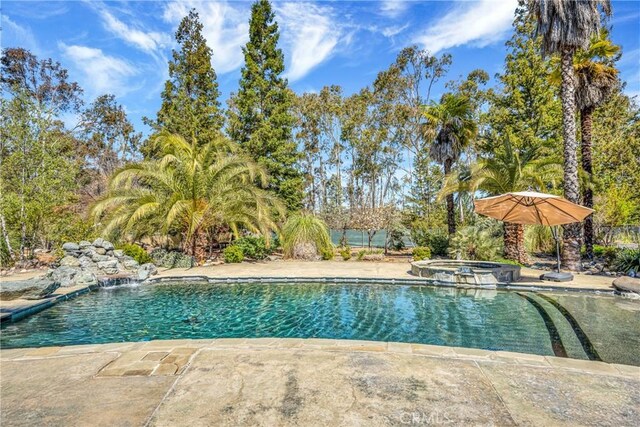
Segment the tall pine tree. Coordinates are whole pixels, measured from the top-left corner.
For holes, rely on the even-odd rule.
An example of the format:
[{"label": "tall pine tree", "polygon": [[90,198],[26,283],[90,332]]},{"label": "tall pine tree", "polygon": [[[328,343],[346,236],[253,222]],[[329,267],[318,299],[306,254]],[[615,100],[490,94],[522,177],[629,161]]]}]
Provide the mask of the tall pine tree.
[{"label": "tall pine tree", "polygon": [[[155,121],[146,119],[146,122],[157,131],[163,130],[183,136],[186,140],[191,142],[196,141],[201,144],[206,144],[220,135],[224,123],[224,119],[218,99],[219,93],[216,74],[211,64],[212,51],[207,45],[202,33],[203,26],[196,11],[192,9],[187,16],[183,18],[175,34],[175,38],[179,46],[178,50],[173,50],[172,58],[169,62],[169,78],[166,82],[162,95],[162,104]],[[148,145],[144,150],[146,155],[153,155],[153,149]]]},{"label": "tall pine tree", "polygon": [[257,161],[265,166],[271,177],[271,189],[282,198],[289,210],[298,210],[302,205],[302,195],[303,179],[298,167],[300,155],[292,138],[292,127],[295,119],[292,114],[293,94],[288,88],[288,82],[281,75],[284,70],[284,59],[282,51],[277,46],[279,38],[278,24],[274,20],[274,13],[268,0],[259,0],[252,6],[249,41],[243,49],[245,64],[241,71],[241,76],[238,93],[232,95],[229,101],[228,130],[230,137],[237,142]]},{"label": "tall pine tree", "polygon": [[524,0],[520,0],[519,5],[515,12],[513,37],[506,43],[508,51],[505,60],[503,73],[496,76],[500,83],[499,89],[489,92],[490,108],[483,118],[488,131],[482,132],[481,151],[490,154],[504,146],[504,140],[508,139],[512,147],[518,152],[522,149],[528,149],[532,146],[540,146],[544,153],[550,155],[561,155],[561,106],[556,96],[557,88],[550,84],[552,68],[552,63],[541,56],[541,39],[535,35],[535,20],[529,13]]}]

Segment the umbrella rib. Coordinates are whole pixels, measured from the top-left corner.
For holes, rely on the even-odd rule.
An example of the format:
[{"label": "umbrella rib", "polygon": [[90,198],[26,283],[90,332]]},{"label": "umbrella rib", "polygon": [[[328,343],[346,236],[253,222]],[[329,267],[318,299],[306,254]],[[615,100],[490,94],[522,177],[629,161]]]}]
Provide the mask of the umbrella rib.
[{"label": "umbrella rib", "polygon": [[[516,200],[516,202],[511,208],[501,219],[503,221],[505,221],[505,219],[517,206],[521,204],[522,199],[518,200],[516,196],[511,195],[512,198]],[[508,222],[507,220],[506,222]]]},{"label": "umbrella rib", "polygon": [[[544,225],[544,222],[541,211],[538,209],[538,205],[536,204],[534,204],[535,210],[534,210],[538,219],[539,220],[541,225]],[[547,218],[547,225],[549,225],[549,222]]]},{"label": "umbrella rib", "polygon": [[556,209],[560,211],[568,216],[572,218],[577,222],[581,222],[581,220],[572,215],[563,209],[558,206],[551,203],[546,200],[543,202],[547,203]]}]

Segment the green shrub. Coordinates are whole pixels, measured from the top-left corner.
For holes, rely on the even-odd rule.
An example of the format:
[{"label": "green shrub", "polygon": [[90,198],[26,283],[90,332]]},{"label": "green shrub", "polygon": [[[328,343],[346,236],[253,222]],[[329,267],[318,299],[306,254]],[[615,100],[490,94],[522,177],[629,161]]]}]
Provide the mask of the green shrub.
[{"label": "green shrub", "polygon": [[455,258],[459,256],[463,259],[474,260],[492,260],[497,258],[502,248],[502,242],[498,239],[492,236],[486,229],[472,226],[468,226],[459,229],[451,240],[449,249],[449,253],[451,257]]},{"label": "green shrub", "polygon": [[431,257],[431,250],[428,246],[426,247],[417,247],[413,248],[412,252],[412,256],[414,260],[415,261],[419,261],[432,258]]},{"label": "green shrub", "polygon": [[432,256],[448,256],[449,238],[445,232],[438,230],[433,230],[424,228],[418,225],[411,232],[412,239],[417,246],[418,247],[430,247]]},{"label": "green shrub", "polygon": [[225,263],[241,263],[244,259],[243,249],[235,245],[231,245],[223,250],[223,255]]},{"label": "green shrub", "polygon": [[492,260],[499,263],[513,265],[522,266],[522,264],[521,264],[516,261],[500,257],[498,257]]},{"label": "green shrub", "polygon": [[333,248],[334,247],[330,248],[326,248],[321,251],[321,256],[323,260],[333,260],[334,256],[335,256],[335,252]]},{"label": "green shrub", "polygon": [[131,257],[140,264],[152,263],[153,261],[152,257],[148,254],[146,250],[140,246],[136,244],[124,244],[120,246],[120,248],[124,254]]},{"label": "green shrub", "polygon": [[408,231],[399,221],[395,221],[388,227],[387,231],[388,247],[389,247],[397,251],[403,250],[406,246],[404,241],[404,237],[408,234]]},{"label": "green shrub", "polygon": [[288,258],[292,258],[296,249],[299,245],[307,245],[311,244],[315,245],[317,251],[323,258],[329,254],[330,250],[333,254],[333,246],[330,237],[327,225],[320,219],[310,214],[302,214],[291,215],[282,228],[281,240],[284,256]]},{"label": "green shrub", "polygon": [[364,257],[368,255],[379,255],[384,253],[384,250],[380,249],[361,249],[357,254],[357,260],[363,260]]},{"label": "green shrub", "polygon": [[604,263],[606,266],[610,266],[614,263],[617,258],[620,251],[618,248],[611,246],[607,246],[603,248],[602,256]]},{"label": "green shrub", "polygon": [[340,249],[340,254],[342,258],[344,261],[348,261],[352,257],[351,253],[351,249],[348,245]]},{"label": "green shrub", "polygon": [[244,257],[259,260],[265,259],[269,255],[273,252],[272,247],[267,247],[266,241],[264,237],[247,236],[237,239],[233,244],[233,246],[237,246],[242,250]]},{"label": "green shrub", "polygon": [[617,255],[612,265],[617,271],[625,273],[633,272],[634,274],[640,271],[640,249],[623,249],[618,251]]},{"label": "green shrub", "polygon": [[[598,245],[593,245],[593,251],[594,257],[603,257],[604,254],[607,248],[606,246]],[[582,257],[586,256],[586,246],[582,246],[581,249],[581,255]]]}]

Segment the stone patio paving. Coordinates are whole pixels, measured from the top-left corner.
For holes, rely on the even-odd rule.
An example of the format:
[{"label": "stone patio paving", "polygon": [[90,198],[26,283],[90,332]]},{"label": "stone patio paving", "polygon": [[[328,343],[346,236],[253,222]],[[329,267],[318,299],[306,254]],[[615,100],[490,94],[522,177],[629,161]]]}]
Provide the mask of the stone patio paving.
[{"label": "stone patio paving", "polygon": [[56,425],[126,426],[293,425],[593,425],[630,426],[640,424],[640,368],[628,366],[533,355],[414,344],[308,339],[222,339],[218,340],[186,340],[4,350],[0,351],[1,426]]}]

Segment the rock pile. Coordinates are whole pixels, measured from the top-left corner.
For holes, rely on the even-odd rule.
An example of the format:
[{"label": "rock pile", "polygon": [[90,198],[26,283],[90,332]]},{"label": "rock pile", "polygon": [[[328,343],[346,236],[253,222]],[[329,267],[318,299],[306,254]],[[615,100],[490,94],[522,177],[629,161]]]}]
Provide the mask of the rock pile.
[{"label": "rock pile", "polygon": [[153,264],[145,264],[140,266],[136,260],[129,256],[124,254],[122,250],[117,250],[111,242],[98,238],[94,242],[82,241],[78,243],[69,242],[64,244],[63,248],[65,256],[59,262],[60,266],[48,273],[48,277],[60,282],[61,287],[76,285],[92,285],[98,283],[98,277],[103,276],[121,275],[132,276],[140,280],[145,280],[151,275],[158,271]]},{"label": "rock pile", "polygon": [[60,287],[68,287],[80,285],[85,286],[97,285],[101,277],[118,275],[144,281],[152,275],[157,274],[157,267],[151,263],[141,265],[133,258],[124,254],[122,250],[117,250],[111,242],[98,238],[94,242],[82,241],[78,243],[68,242],[63,245],[64,257],[60,260],[57,268],[50,270],[46,275],[28,280],[9,282],[4,281],[0,290],[0,300],[9,300],[18,298],[35,299],[45,298]]}]

